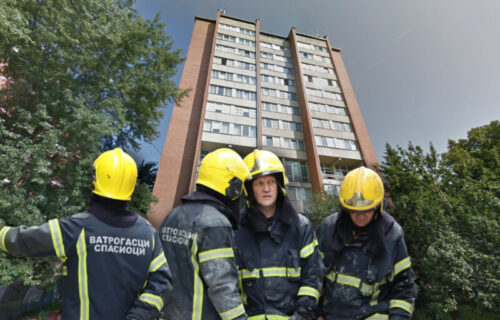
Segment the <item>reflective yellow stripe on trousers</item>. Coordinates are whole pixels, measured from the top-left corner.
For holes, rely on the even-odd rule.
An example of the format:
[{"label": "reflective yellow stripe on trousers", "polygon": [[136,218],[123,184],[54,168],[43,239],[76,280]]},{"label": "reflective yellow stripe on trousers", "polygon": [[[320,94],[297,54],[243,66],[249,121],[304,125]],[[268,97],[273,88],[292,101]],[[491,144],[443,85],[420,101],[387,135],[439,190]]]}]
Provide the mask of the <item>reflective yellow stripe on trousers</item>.
[{"label": "reflective yellow stripe on trousers", "polygon": [[78,278],[80,305],[80,320],[89,320],[89,303],[88,288],[87,265],[87,252],[85,234],[85,229],[82,229],[79,237],[77,242],[78,268]]}]

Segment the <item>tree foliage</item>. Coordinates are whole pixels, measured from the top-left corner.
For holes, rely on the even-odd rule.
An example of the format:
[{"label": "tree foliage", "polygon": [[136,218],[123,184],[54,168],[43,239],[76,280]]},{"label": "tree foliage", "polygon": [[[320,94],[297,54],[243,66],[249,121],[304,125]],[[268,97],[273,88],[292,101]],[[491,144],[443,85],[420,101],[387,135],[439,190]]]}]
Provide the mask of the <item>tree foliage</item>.
[{"label": "tree foliage", "polygon": [[[388,210],[403,227],[409,252],[420,289],[414,319],[450,319],[469,318],[472,313],[475,319],[486,319],[500,312],[500,235],[499,231],[500,191],[500,121],[493,121],[488,125],[470,130],[467,138],[456,141],[450,140],[447,153],[438,154],[431,144],[429,153],[425,153],[421,147],[410,144],[407,149],[387,145],[383,163],[379,168],[385,177],[386,189],[392,200]],[[318,222],[338,209],[337,199],[331,195],[321,195],[316,197],[309,217],[317,229]]]},{"label": "tree foliage", "polygon": [[340,203],[339,204],[338,196],[332,192],[324,192],[322,193],[318,193],[314,195],[314,200],[311,204],[311,211],[308,217],[312,225],[314,230],[318,230],[323,220],[330,215],[338,211]]},{"label": "tree foliage", "polygon": [[500,312],[500,265],[498,259],[500,255],[499,217],[500,201],[500,121],[493,121],[488,125],[470,130],[467,138],[456,141],[449,140],[448,151],[439,156],[432,146],[429,153],[424,153],[421,147],[409,145],[409,149],[386,147],[385,159],[381,167],[388,184],[388,188],[394,204],[394,215],[404,228],[408,247],[421,291],[417,303],[417,318],[446,319],[449,314],[455,316],[460,307],[469,306],[479,311]]},{"label": "tree foliage", "polygon": [[[137,148],[139,139],[147,141],[155,139],[164,104],[174,101],[183,95],[170,78],[177,72],[176,67],[182,60],[180,52],[172,49],[173,42],[164,32],[165,26],[159,22],[158,16],[151,20],[143,20],[132,6],[134,1],[118,0],[46,0],[42,1],[20,0],[2,0],[0,4],[0,63],[0,75],[7,82],[0,86],[0,222],[10,225],[38,225],[52,218],[67,216],[80,211],[87,206],[90,194],[92,162],[104,148],[117,146]],[[38,284],[50,274],[54,273],[51,260],[15,259],[0,253],[0,284],[8,283],[15,279],[21,279],[27,284]],[[139,186],[131,206],[143,212],[153,198],[148,189]]]}]

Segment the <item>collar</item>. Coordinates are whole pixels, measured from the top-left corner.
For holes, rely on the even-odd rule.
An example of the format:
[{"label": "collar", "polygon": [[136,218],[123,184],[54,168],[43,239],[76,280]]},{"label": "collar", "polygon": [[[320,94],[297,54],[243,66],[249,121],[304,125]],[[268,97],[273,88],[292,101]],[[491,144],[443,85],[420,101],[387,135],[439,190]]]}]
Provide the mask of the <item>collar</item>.
[{"label": "collar", "polygon": [[223,202],[215,196],[205,192],[201,191],[195,191],[181,198],[181,202],[201,202],[214,207],[228,218],[234,230],[237,228],[238,223],[237,219],[230,208]]},{"label": "collar", "polygon": [[[339,252],[346,246],[356,243],[360,246],[363,246],[369,242],[369,249],[375,257],[385,252],[387,247],[386,240],[386,236],[392,227],[395,221],[394,218],[384,211],[378,213],[376,219],[372,220],[368,226],[361,228],[356,228],[352,223],[348,213],[342,210],[339,213],[339,218],[335,226],[335,230],[332,234],[333,238],[331,245],[334,252]],[[362,231],[359,238],[355,238],[353,231],[357,229],[358,233]]]},{"label": "collar", "polygon": [[273,240],[278,243],[281,243],[286,232],[290,226],[298,225],[299,221],[298,214],[293,207],[287,196],[279,198],[277,205],[276,212],[271,218],[267,219],[263,213],[257,208],[253,206],[244,210],[241,225],[257,233],[264,232],[268,232]]},{"label": "collar", "polygon": [[138,215],[134,212],[127,209],[128,203],[129,202],[125,201],[115,200],[93,195],[90,200],[89,212],[93,214],[97,218],[101,221],[108,225],[115,227],[124,228],[132,226],[137,221]]}]

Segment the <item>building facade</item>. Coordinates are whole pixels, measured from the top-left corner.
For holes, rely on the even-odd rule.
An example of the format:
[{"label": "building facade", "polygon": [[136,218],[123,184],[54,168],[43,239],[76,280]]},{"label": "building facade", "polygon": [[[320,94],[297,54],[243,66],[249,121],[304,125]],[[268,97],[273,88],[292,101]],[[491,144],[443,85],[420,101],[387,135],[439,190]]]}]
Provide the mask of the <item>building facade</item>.
[{"label": "building facade", "polygon": [[174,107],[158,171],[153,193],[159,200],[152,208],[148,218],[157,227],[169,211],[180,202],[180,198],[194,189],[198,167],[203,156],[217,148],[228,147],[236,151],[243,157],[256,148],[272,151],[282,159],[289,180],[288,194],[299,213],[307,213],[307,203],[313,199],[313,194],[324,190],[336,193],[346,171],[361,165],[372,166],[377,162],[375,153],[339,51],[332,47],[327,37],[318,37],[297,33],[293,27],[287,38],[260,31],[260,21],[250,22],[227,16],[218,11],[216,21],[196,18],[179,88],[192,90],[179,106]]}]

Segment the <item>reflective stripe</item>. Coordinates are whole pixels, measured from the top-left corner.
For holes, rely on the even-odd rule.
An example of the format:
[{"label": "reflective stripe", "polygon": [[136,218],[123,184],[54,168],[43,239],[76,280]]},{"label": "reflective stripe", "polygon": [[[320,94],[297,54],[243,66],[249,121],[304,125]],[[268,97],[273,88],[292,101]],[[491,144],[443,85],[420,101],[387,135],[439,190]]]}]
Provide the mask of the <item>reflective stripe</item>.
[{"label": "reflective stripe", "polygon": [[310,296],[315,298],[317,302],[320,296],[319,291],[312,287],[306,286],[301,286],[299,289],[297,296]]},{"label": "reflective stripe", "polygon": [[144,293],[140,295],[139,300],[143,301],[154,306],[155,307],[161,312],[163,307],[163,300],[160,296],[148,293]]},{"label": "reflective stripe", "polygon": [[272,320],[287,320],[291,317],[288,316],[276,315],[260,314],[262,315],[257,315],[249,317],[248,316],[248,320],[267,320],[265,319]]},{"label": "reflective stripe", "polygon": [[363,282],[361,284],[360,290],[363,294],[368,295],[372,295],[374,288],[374,286],[372,285],[367,284]]},{"label": "reflective stripe", "polygon": [[414,309],[412,305],[406,301],[404,300],[395,299],[391,299],[390,302],[390,308],[400,308],[406,311],[411,314],[412,314]]},{"label": "reflective stripe", "polygon": [[270,267],[268,268],[263,268],[261,269],[263,278],[264,277],[300,277],[300,268],[296,269],[292,268],[278,267]]},{"label": "reflective stripe", "polygon": [[229,248],[222,248],[205,251],[198,254],[199,260],[200,263],[205,262],[209,260],[215,259],[226,258],[234,258],[234,253],[232,247],[227,247]]},{"label": "reflective stripe", "polygon": [[365,318],[365,320],[388,320],[389,318],[389,316],[385,314],[382,314],[376,313],[374,314],[369,317]]},{"label": "reflective stripe", "polygon": [[260,314],[262,315],[257,315],[248,317],[248,320],[266,320],[266,318],[265,314]]},{"label": "reflective stripe", "polygon": [[199,264],[196,258],[198,252],[197,241],[197,234],[195,234],[193,238],[193,243],[191,249],[191,259],[193,266],[194,272],[193,279],[194,285],[192,313],[192,320],[201,320],[203,303],[203,296],[204,290],[202,281],[199,275]]},{"label": "reflective stripe", "polygon": [[318,244],[317,240],[316,239],[312,239],[314,240],[309,244],[304,247],[300,250],[300,256],[302,259],[306,259],[308,257],[314,252],[315,248]]},{"label": "reflective stripe", "polygon": [[403,271],[411,266],[411,262],[409,257],[406,257],[406,258],[400,261],[394,265],[393,273],[391,279],[390,278],[391,282],[393,278],[399,273]]},{"label": "reflective stripe", "polygon": [[260,278],[260,276],[259,269],[255,269],[251,271],[250,271],[246,269],[241,269],[240,272],[240,276],[242,279],[255,278]]},{"label": "reflective stripe", "polygon": [[240,270],[239,267],[238,265],[238,288],[240,292],[240,298],[244,305],[247,305],[247,295],[244,290],[242,281],[243,279],[243,270]]},{"label": "reflective stripe", "polygon": [[251,271],[244,269],[239,270],[240,276],[243,279],[256,278],[260,278],[262,273],[262,277],[294,277],[292,278],[300,277],[301,273],[301,268],[296,269],[292,268],[280,267],[267,267],[269,268],[255,269]]},{"label": "reflective stripe", "polygon": [[241,304],[236,307],[232,309],[219,314],[222,320],[231,320],[238,317],[246,312],[242,304]]},{"label": "reflective stripe", "polygon": [[319,252],[319,254],[322,259],[324,258],[324,251],[323,253],[320,249]]},{"label": "reflective stripe", "polygon": [[48,224],[50,229],[53,246],[57,257],[63,262],[67,259],[64,246],[61,229],[60,228],[59,222],[57,219],[53,219],[48,222]]},{"label": "reflective stripe", "polygon": [[[355,277],[343,274],[340,274],[334,271],[332,271],[325,277],[332,282],[337,282],[337,283],[354,287],[359,288],[362,294],[368,296],[373,295],[374,289],[378,283],[372,285],[362,282],[360,278]],[[384,278],[383,282],[384,284],[386,280]]]},{"label": "reflective stripe", "polygon": [[326,278],[333,282],[335,282],[336,277],[337,273],[335,271],[331,271],[330,273],[326,275]]},{"label": "reflective stripe", "polygon": [[79,237],[77,242],[78,268],[78,283],[79,287],[80,309],[80,320],[89,320],[89,303],[87,273],[87,254],[85,234],[85,229],[82,229]]},{"label": "reflective stripe", "polygon": [[0,249],[6,252],[7,252],[7,250],[5,246],[5,239],[8,232],[8,231],[12,228],[7,226],[0,229]]},{"label": "reflective stripe", "polygon": [[157,271],[160,267],[167,263],[167,261],[164,255],[164,252],[161,252],[155,259],[154,258],[150,264],[149,271],[149,272],[153,272]]},{"label": "reflective stripe", "polygon": [[360,287],[361,279],[359,278],[339,273],[338,275],[337,273],[337,280],[336,278],[337,283],[343,284],[345,285],[352,286],[358,288]]}]

